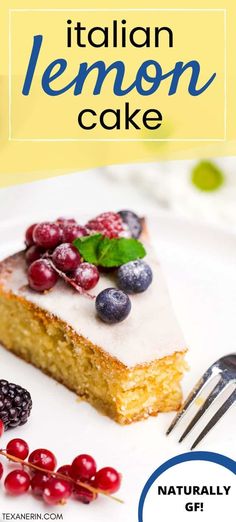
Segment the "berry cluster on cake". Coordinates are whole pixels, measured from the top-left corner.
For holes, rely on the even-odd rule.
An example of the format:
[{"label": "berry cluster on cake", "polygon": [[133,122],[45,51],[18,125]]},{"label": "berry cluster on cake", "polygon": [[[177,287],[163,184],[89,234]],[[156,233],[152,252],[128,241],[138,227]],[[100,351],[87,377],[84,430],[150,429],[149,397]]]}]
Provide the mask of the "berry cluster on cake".
[{"label": "berry cluster on cake", "polygon": [[53,222],[44,222],[31,225],[26,232],[25,241],[26,249],[0,262],[0,341],[6,348],[50,375],[119,423],[124,424],[155,415],[160,411],[178,410],[182,397],[180,382],[185,368],[184,356],[186,351],[185,341],[173,311],[163,275],[149,240],[145,220],[128,209],[118,212],[106,212],[82,225],[73,219],[60,218]]}]

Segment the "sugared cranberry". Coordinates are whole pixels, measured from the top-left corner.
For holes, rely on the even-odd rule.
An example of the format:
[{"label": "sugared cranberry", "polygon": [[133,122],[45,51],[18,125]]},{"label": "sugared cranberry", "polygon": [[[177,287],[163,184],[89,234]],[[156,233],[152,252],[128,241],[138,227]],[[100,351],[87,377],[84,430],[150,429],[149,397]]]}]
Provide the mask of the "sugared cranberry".
[{"label": "sugared cranberry", "polygon": [[16,438],[8,442],[6,449],[8,454],[24,460],[28,457],[29,451],[29,447],[27,443],[27,442],[22,439],[18,438]]},{"label": "sugared cranberry", "polygon": [[37,225],[37,223],[35,223],[28,227],[25,234],[25,242],[27,247],[32,246],[34,243],[33,234],[34,230]]},{"label": "sugared cranberry", "polygon": [[14,470],[7,475],[4,482],[4,485],[7,492],[12,495],[19,495],[24,493],[29,489],[30,485],[30,478],[29,474],[25,471],[20,469],[21,470]]},{"label": "sugared cranberry", "polygon": [[57,471],[59,473],[65,476],[70,477],[71,477],[71,465],[64,465],[60,467],[59,467]]},{"label": "sugared cranberry", "polygon": [[103,491],[111,494],[116,492],[120,488],[121,482],[121,476],[114,468],[110,467],[104,467],[97,472],[95,476],[94,483],[94,487]]},{"label": "sugared cranberry", "polygon": [[31,480],[31,488],[34,495],[38,497],[42,497],[43,493],[47,483],[48,483],[50,477],[46,474],[41,472],[36,472],[33,476]]},{"label": "sugared cranberry", "polygon": [[98,282],[99,278],[99,272],[96,266],[92,264],[84,262],[80,264],[76,270],[72,273],[72,277],[79,286],[86,290],[89,290],[95,287]]},{"label": "sugared cranberry", "polygon": [[41,258],[43,254],[43,249],[40,247],[36,245],[32,245],[32,246],[28,248],[25,254],[26,263],[29,265],[33,263],[35,261]]},{"label": "sugared cranberry", "polygon": [[73,492],[75,499],[85,504],[88,504],[93,501],[97,498],[97,494],[94,492],[80,485],[76,485],[74,488]]},{"label": "sugared cranberry", "polygon": [[45,259],[35,260],[29,267],[28,270],[28,281],[30,288],[39,292],[42,292],[50,289],[56,284],[58,277],[49,260]]},{"label": "sugared cranberry", "polygon": [[78,251],[74,246],[69,243],[63,243],[57,247],[54,251],[52,257],[52,259],[56,267],[60,270],[64,272],[72,271],[76,269],[82,260]]},{"label": "sugared cranberry", "polygon": [[88,480],[92,478],[95,474],[96,472],[96,463],[92,456],[85,454],[81,454],[74,459],[72,463],[71,470],[71,476],[75,479]]},{"label": "sugared cranberry", "polygon": [[52,249],[56,247],[61,241],[62,238],[61,229],[59,225],[55,223],[45,222],[41,223],[39,223],[35,228],[33,232],[33,239],[36,244],[46,249]]},{"label": "sugared cranberry", "polygon": [[69,496],[71,495],[72,491],[72,487],[70,483],[68,481],[54,477],[53,477],[49,479],[48,483],[47,483],[43,493],[43,498],[46,503],[50,505],[56,505],[54,504],[64,503]]},{"label": "sugared cranberry", "polygon": [[2,420],[0,418],[0,437],[3,435],[4,431],[4,424]]},{"label": "sugared cranberry", "polygon": [[2,463],[0,461],[0,480],[1,480],[4,470]]},{"label": "sugared cranberry", "polygon": [[32,464],[41,468],[45,470],[52,471],[54,471],[57,463],[56,458],[53,453],[49,450],[40,448],[33,451],[30,455],[28,461]]},{"label": "sugared cranberry", "polygon": [[63,241],[66,242],[71,243],[77,238],[88,235],[88,232],[86,228],[75,223],[69,223],[71,224],[67,224],[63,225],[63,233],[62,231],[63,237]]}]

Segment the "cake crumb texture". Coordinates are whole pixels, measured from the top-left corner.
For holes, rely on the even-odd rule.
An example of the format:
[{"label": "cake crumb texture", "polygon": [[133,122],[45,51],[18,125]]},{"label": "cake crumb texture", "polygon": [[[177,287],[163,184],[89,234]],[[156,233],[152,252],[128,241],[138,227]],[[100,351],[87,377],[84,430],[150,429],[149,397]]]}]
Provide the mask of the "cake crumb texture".
[{"label": "cake crumb texture", "polygon": [[89,402],[99,410],[123,425],[166,411],[176,410],[181,406],[182,396],[180,382],[183,374],[186,369],[186,364],[184,360],[185,350],[177,351],[172,354],[145,364],[128,367],[105,351],[74,331],[69,325],[53,315],[45,311],[23,297],[15,294],[0,287],[0,341],[7,349],[43,371]]}]

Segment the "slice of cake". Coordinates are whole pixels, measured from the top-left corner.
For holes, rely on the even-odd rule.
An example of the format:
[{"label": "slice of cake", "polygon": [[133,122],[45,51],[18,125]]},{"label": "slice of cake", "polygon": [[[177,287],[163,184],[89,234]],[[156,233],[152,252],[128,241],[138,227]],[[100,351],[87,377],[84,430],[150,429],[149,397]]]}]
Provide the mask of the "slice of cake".
[{"label": "slice of cake", "polygon": [[53,224],[45,223],[31,226],[26,233],[27,249],[0,262],[0,342],[9,350],[59,381],[100,410],[122,424],[128,423],[154,415],[161,411],[178,410],[182,397],[180,383],[185,368],[184,355],[186,350],[183,336],[174,314],[160,266],[143,230],[143,222],[132,212],[123,211],[118,214],[106,213],[87,223],[85,228],[70,220],[59,219]]}]

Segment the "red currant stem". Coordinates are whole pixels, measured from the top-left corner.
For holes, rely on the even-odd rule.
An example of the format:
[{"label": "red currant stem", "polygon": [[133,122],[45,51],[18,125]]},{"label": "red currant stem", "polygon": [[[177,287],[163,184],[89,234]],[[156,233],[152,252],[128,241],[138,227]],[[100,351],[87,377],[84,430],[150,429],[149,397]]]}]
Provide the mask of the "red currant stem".
[{"label": "red currant stem", "polygon": [[83,290],[83,288],[79,285],[72,279],[68,277],[65,273],[58,269],[53,262],[51,256],[48,252],[46,252],[43,257],[48,259],[50,262],[54,270],[59,276],[61,278],[67,283],[71,285],[72,287],[76,289],[79,294],[84,295],[85,295],[91,299],[95,299],[95,296],[94,296],[87,292]]},{"label": "red currant stem", "polygon": [[4,456],[6,458],[11,461],[41,472],[45,474],[51,475],[57,478],[63,479],[73,483],[82,487],[92,492],[92,493],[101,494],[108,497],[113,500],[114,500],[120,503],[124,503],[124,501],[104,491],[95,488],[86,483],[84,483],[78,480],[74,480],[73,478],[69,477],[55,471],[47,470],[44,469],[27,461],[25,461],[8,453],[3,449],[0,449],[0,455]]}]

